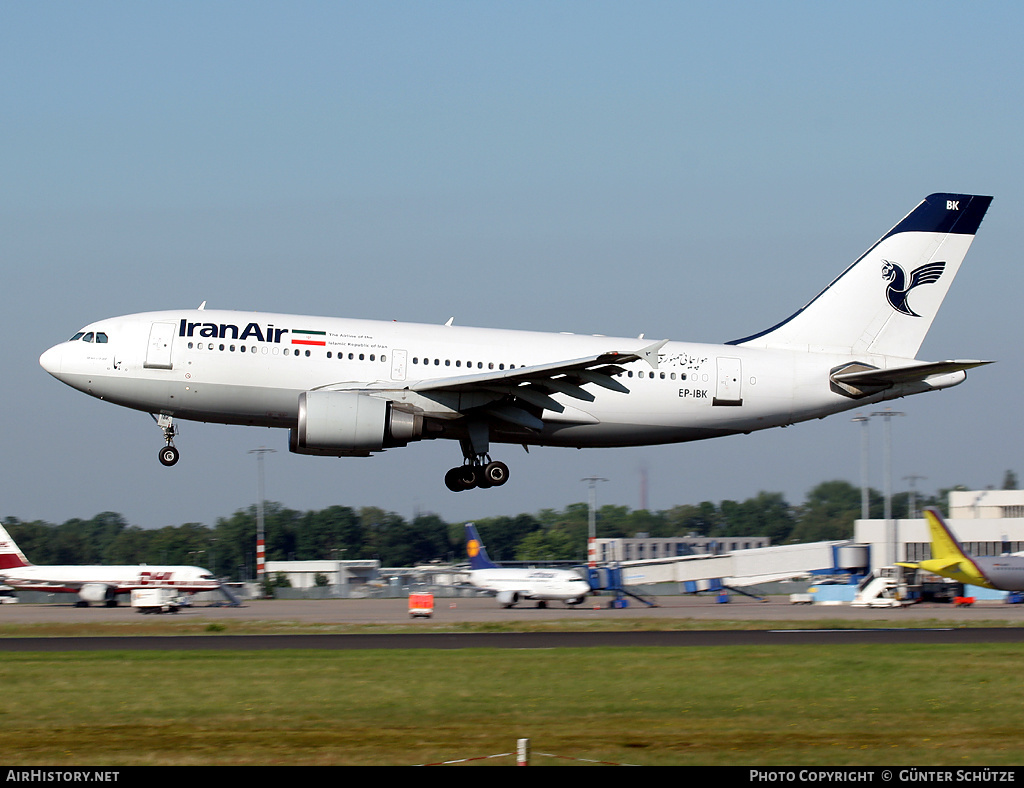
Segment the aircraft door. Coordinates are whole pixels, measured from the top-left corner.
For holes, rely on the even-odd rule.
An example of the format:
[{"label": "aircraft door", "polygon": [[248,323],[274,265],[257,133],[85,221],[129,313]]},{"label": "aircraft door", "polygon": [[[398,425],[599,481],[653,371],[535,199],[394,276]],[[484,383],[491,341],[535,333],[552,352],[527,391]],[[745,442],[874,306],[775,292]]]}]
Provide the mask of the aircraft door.
[{"label": "aircraft door", "polygon": [[154,322],[151,326],[144,364],[144,368],[172,369],[171,349],[176,325],[172,323]]},{"label": "aircraft door", "polygon": [[407,350],[393,350],[392,355],[392,363],[391,376],[393,380],[402,381],[406,379]]},{"label": "aircraft door", "polygon": [[741,361],[737,358],[719,357],[717,361],[717,378],[716,391],[712,404],[716,406],[742,406],[741,375]]}]

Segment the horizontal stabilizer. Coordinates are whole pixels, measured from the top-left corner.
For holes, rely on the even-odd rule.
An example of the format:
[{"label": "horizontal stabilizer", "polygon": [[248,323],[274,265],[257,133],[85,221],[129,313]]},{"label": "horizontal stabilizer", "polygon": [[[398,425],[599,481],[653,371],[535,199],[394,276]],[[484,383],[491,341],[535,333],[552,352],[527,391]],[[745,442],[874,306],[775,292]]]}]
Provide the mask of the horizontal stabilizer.
[{"label": "horizontal stabilizer", "polygon": [[887,387],[892,385],[919,382],[938,375],[945,375],[992,363],[991,361],[971,360],[950,360],[948,361],[924,363],[887,369],[870,369],[836,373],[831,377],[834,381],[856,387],[875,386]]}]

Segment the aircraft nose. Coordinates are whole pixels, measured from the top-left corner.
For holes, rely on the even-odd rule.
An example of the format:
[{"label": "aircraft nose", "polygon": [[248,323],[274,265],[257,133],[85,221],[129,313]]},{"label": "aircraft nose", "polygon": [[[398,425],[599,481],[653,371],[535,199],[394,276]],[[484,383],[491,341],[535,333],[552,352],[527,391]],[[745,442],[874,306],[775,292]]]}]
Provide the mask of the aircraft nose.
[{"label": "aircraft nose", "polygon": [[39,362],[43,369],[55,377],[59,376],[61,369],[62,347],[60,344],[45,351],[40,357]]}]

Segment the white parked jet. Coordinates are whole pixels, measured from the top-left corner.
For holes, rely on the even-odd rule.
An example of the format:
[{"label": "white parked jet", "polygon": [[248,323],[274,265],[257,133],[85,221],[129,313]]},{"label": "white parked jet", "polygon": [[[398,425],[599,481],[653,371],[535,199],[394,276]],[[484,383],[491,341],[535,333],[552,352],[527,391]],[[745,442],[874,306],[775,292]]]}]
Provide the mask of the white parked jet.
[{"label": "white parked jet", "polygon": [[505,484],[509,467],[490,458],[491,443],[576,447],[638,446],[698,440],[793,424],[891,399],[956,385],[966,378],[965,370],[989,362],[970,360],[927,362],[914,359],[989,205],[991,197],[933,193],[802,309],[766,331],[721,345],[459,327],[306,316],[200,309],[144,313],[96,321],[41,355],[40,365],[59,380],[95,397],[152,414],[164,433],[160,462],[172,466],[178,459],[175,419],[288,428],[292,452],[332,456],[362,456],[425,439],[446,438],[460,441],[464,463],[449,470],[444,480],[452,491]]},{"label": "white parked jet", "polygon": [[36,590],[54,593],[76,593],[79,597],[79,605],[86,606],[91,602],[104,603],[111,606],[116,604],[116,595],[140,588],[171,588],[183,594],[191,594],[202,591],[223,590],[220,582],[206,569],[190,566],[124,565],[120,566],[68,565],[37,566],[30,563],[4,528],[0,524],[0,580],[16,590]]},{"label": "white parked jet", "polygon": [[474,525],[468,522],[465,526],[467,555],[470,559],[469,579],[473,586],[495,594],[499,603],[509,609],[521,600],[536,600],[539,607],[544,607],[547,601],[558,600],[571,606],[582,603],[591,589],[589,583],[575,570],[543,568],[502,568],[491,561]]}]

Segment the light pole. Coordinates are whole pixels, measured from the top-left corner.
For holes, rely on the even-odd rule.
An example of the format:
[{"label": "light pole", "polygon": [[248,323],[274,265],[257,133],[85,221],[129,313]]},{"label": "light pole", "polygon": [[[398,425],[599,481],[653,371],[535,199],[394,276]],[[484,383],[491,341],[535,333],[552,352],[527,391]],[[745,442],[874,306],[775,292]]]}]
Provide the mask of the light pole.
[{"label": "light pole", "polygon": [[892,493],[891,446],[891,417],[896,416],[905,416],[904,412],[896,412],[888,408],[884,411],[871,413],[872,417],[882,417],[885,423],[884,440],[884,458],[883,471],[885,487],[884,518],[892,532],[892,564],[898,560],[898,535],[896,523],[892,518],[892,509],[891,505]]},{"label": "light pole", "polygon": [[275,453],[274,449],[262,448],[252,450],[248,453],[257,455],[258,473],[257,525],[257,549],[256,554],[257,560],[256,575],[257,583],[263,583],[265,572],[265,544],[264,521],[264,455],[268,453]]},{"label": "light pole", "polygon": [[910,487],[909,492],[908,519],[917,519],[916,489],[915,486],[917,480],[925,480],[927,477],[919,475],[908,475],[901,478],[909,482]]},{"label": "light pole", "polygon": [[596,566],[596,484],[599,482],[606,482],[609,480],[599,477],[594,476],[581,479],[582,482],[587,482],[589,487],[589,495],[588,508],[589,512],[588,521],[588,565],[592,568]]},{"label": "light pole", "polygon": [[869,442],[868,425],[871,418],[860,414],[850,420],[855,423],[860,423],[862,436],[861,439],[861,519],[866,521],[869,517],[869,490],[868,479],[869,469],[868,450]]}]

